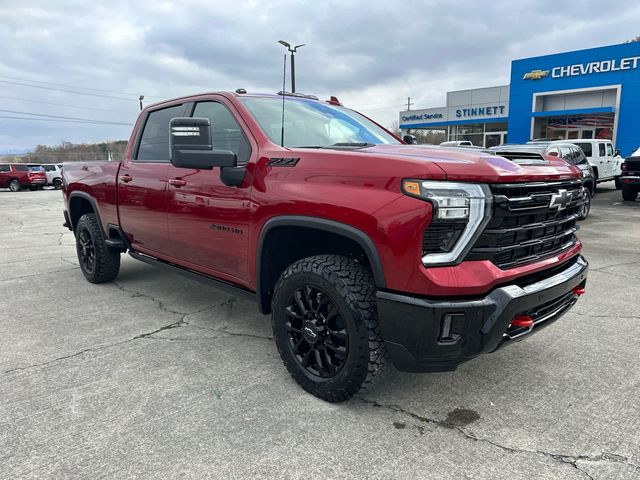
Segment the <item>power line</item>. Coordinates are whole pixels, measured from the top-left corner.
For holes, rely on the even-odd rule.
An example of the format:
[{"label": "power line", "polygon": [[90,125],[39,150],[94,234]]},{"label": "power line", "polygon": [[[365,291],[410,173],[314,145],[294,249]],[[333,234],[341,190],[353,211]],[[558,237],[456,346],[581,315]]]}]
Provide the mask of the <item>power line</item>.
[{"label": "power line", "polygon": [[94,121],[70,120],[55,118],[45,118],[23,117],[14,116],[0,115],[0,118],[22,120],[43,121],[69,123],[93,124],[100,125],[117,125],[132,126],[132,123],[125,123],[105,121]]},{"label": "power line", "polygon": [[124,92],[111,90],[101,89],[97,89],[88,87],[59,83],[28,79],[16,77],[0,74],[1,78],[17,81],[33,83],[37,83],[63,87],[68,88],[85,90],[97,92],[117,94],[120,95],[128,95],[139,96],[139,93]]},{"label": "power line", "polygon": [[95,111],[101,111],[117,113],[123,114],[127,112],[117,110],[100,108],[85,106],[72,105],[60,103],[49,102],[37,100],[6,96],[0,96],[0,99],[12,100],[24,102],[35,103],[39,104],[56,106],[60,106],[68,108],[83,109]]},{"label": "power line", "polygon": [[62,119],[74,120],[85,121],[102,121],[104,120],[99,120],[84,118],[72,117],[53,115],[38,113],[18,111],[2,109],[0,109],[0,112],[11,113],[15,114],[28,115],[51,118]]},{"label": "power line", "polygon": [[6,80],[0,80],[0,84],[1,83],[16,85],[47,90],[63,92],[96,97],[113,99],[117,100],[126,101],[132,101],[133,99],[129,98],[119,97],[108,95],[103,95],[101,94],[84,92],[66,89],[34,85]]}]

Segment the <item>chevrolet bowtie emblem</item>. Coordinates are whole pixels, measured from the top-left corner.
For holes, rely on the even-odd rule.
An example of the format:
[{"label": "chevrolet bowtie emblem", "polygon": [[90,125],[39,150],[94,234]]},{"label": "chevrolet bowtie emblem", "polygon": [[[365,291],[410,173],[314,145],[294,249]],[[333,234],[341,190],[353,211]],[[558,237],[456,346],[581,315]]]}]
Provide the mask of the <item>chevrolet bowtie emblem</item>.
[{"label": "chevrolet bowtie emblem", "polygon": [[534,70],[528,73],[527,73],[523,76],[523,80],[529,79],[534,80],[539,80],[549,75],[549,70]]},{"label": "chevrolet bowtie emblem", "polygon": [[549,208],[552,209],[556,208],[558,212],[565,209],[571,201],[571,196],[566,189],[559,189],[556,193],[552,194],[550,201]]}]

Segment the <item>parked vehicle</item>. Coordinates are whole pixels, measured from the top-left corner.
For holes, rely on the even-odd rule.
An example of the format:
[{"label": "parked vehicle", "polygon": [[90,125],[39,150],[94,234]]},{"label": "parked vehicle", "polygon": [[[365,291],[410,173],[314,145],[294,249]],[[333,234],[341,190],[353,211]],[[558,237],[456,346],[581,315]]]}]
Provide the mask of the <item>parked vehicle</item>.
[{"label": "parked vehicle", "polygon": [[622,187],[622,196],[624,201],[635,201],[640,190],[640,148],[637,148],[630,156],[626,158],[622,166],[622,173],[620,178],[620,182]]},{"label": "parked vehicle", "polygon": [[618,150],[614,149],[613,143],[609,140],[595,139],[582,139],[576,140],[559,141],[563,143],[569,142],[581,148],[593,170],[597,183],[613,180],[615,181],[616,188],[620,188],[619,177],[621,173],[621,167],[623,160],[620,156]]},{"label": "parked vehicle", "polygon": [[549,156],[558,157],[581,169],[582,183],[585,189],[585,199],[581,210],[578,214],[578,219],[582,220],[587,218],[590,211],[591,199],[596,193],[596,179],[593,171],[580,147],[568,142],[557,141],[547,142],[537,141],[537,142],[520,145],[512,144],[494,147],[490,149],[499,155],[512,159],[520,154],[525,153],[529,154],[529,160],[533,161],[532,155],[540,155],[539,161],[544,161],[544,157]]},{"label": "parked vehicle", "polygon": [[45,170],[47,179],[47,185],[52,186],[57,190],[62,187],[62,166],[55,164],[43,164],[42,167]]},{"label": "parked vehicle", "polygon": [[552,156],[542,165],[513,163],[499,157],[462,149],[407,145],[376,123],[332,99],[326,102],[299,94],[253,95],[240,90],[235,93],[216,93],[178,98],[146,107],[139,115],[122,162],[72,162],[62,167],[65,224],[74,232],[81,271],[90,283],[110,282],[118,275],[121,253],[128,251],[133,258],[217,285],[241,297],[256,301],[260,312],[271,315],[276,346],[290,374],[305,390],[328,401],[343,401],[375,382],[389,357],[399,370],[418,372],[450,371],[466,361],[519,339],[562,316],[585,291],[588,267],[576,232],[576,213],[582,209],[583,193],[580,169]]},{"label": "parked vehicle", "polygon": [[9,188],[11,191],[16,192],[24,188],[28,188],[32,190],[41,189],[46,183],[46,176],[44,171],[24,164],[0,164],[0,188]]},{"label": "parked vehicle", "polygon": [[469,146],[473,147],[474,146],[471,141],[463,140],[461,141],[447,141],[440,143],[440,146]]}]

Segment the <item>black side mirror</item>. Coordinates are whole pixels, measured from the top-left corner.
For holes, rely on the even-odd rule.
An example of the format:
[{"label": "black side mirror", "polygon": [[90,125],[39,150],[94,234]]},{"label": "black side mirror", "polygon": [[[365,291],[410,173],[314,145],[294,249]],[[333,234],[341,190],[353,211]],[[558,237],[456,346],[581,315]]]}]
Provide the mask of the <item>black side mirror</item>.
[{"label": "black side mirror", "polygon": [[619,149],[615,149],[614,156],[620,156],[620,151]]},{"label": "black side mirror", "polygon": [[415,136],[411,134],[407,134],[403,136],[402,139],[406,144],[417,144],[417,140]]},{"label": "black side mirror", "polygon": [[210,119],[203,118],[177,117],[170,120],[170,161],[176,167],[210,170],[214,167],[235,167],[237,163],[237,157],[233,151],[213,149]]}]

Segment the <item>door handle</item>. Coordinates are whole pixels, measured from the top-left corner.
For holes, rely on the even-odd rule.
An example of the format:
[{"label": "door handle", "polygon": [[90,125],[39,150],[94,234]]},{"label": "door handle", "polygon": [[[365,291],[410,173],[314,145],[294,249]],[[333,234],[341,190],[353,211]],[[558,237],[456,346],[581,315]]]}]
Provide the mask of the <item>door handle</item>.
[{"label": "door handle", "polygon": [[168,183],[173,186],[178,187],[178,188],[186,185],[187,181],[179,178],[174,178],[176,179],[170,179]]},{"label": "door handle", "polygon": [[120,176],[120,181],[124,182],[122,183],[127,183],[133,180],[132,176],[128,174],[123,174],[125,175]]}]

